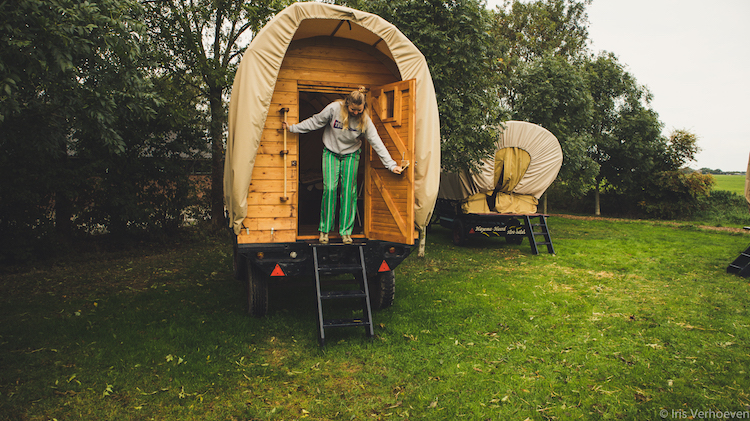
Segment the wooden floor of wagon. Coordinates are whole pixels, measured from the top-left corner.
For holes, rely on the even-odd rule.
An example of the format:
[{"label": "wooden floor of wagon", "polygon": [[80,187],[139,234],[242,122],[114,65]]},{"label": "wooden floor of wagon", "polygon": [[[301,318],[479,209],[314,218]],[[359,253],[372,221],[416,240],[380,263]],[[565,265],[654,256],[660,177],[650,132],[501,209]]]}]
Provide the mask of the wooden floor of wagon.
[{"label": "wooden floor of wagon", "polygon": [[[303,224],[305,225],[299,225],[297,239],[306,241],[313,240],[317,240],[319,237],[318,225]],[[351,236],[355,241],[359,239],[364,239],[366,238],[363,232],[363,227],[356,225],[355,226]],[[336,229],[329,233],[329,240],[332,242],[341,242],[341,236]]]}]

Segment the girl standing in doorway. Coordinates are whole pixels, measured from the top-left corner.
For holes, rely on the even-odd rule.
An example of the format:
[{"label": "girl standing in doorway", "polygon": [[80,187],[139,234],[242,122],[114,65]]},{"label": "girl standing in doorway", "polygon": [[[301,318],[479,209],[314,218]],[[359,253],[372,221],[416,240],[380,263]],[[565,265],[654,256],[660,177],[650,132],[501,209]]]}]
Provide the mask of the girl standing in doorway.
[{"label": "girl standing in doorway", "polygon": [[323,193],[319,228],[320,234],[319,242],[323,244],[329,243],[328,234],[333,228],[338,186],[341,182],[341,199],[339,215],[339,230],[344,244],[352,244],[351,234],[353,230],[357,199],[356,181],[362,142],[361,138],[365,138],[375,151],[386,168],[396,174],[401,174],[404,169],[393,160],[378,134],[370,117],[364,86],[352,92],[344,99],[334,101],[317,114],[297,124],[289,125],[285,122],[282,123],[282,128],[292,133],[307,133],[325,127],[322,138],[324,147],[322,160],[323,180]]}]

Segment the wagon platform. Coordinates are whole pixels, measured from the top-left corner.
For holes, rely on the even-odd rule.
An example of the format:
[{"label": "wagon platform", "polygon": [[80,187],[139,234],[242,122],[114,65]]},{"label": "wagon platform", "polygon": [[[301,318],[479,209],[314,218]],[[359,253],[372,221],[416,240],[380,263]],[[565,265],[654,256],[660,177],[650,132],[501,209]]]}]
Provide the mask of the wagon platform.
[{"label": "wagon platform", "polygon": [[533,254],[538,255],[540,246],[546,246],[548,253],[555,254],[550,233],[547,224],[547,219],[549,215],[540,213],[526,214],[492,213],[471,213],[467,214],[440,215],[439,218],[441,226],[452,230],[452,237],[455,245],[464,245],[469,237],[475,236],[498,237],[504,237],[508,243],[519,245],[527,238]]}]

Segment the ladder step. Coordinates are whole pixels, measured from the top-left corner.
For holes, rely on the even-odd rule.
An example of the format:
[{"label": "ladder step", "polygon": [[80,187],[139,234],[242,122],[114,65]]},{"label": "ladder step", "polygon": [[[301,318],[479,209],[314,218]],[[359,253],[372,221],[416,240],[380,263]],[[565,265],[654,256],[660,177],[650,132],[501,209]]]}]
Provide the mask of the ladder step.
[{"label": "ladder step", "polygon": [[337,265],[335,266],[319,266],[318,270],[320,274],[325,275],[345,274],[350,273],[362,273],[362,267],[354,265]]},{"label": "ladder step", "polygon": [[727,268],[727,273],[732,273],[736,274],[742,271],[744,268],[743,266],[733,265],[735,264],[730,264]]},{"label": "ladder step", "polygon": [[371,324],[366,321],[362,319],[330,319],[328,320],[324,320],[323,324],[325,328],[332,327],[349,327],[364,326],[368,326]]},{"label": "ladder step", "polygon": [[[554,254],[554,249],[552,243],[551,236],[547,224],[545,215],[535,215],[533,216],[524,216],[525,224],[530,232],[529,239],[533,254],[539,254],[539,246],[546,246],[549,253]],[[532,218],[538,218],[537,223],[532,223]],[[542,237],[543,241],[537,241],[537,237]],[[542,231],[534,231],[540,227]]]},{"label": "ladder step", "polygon": [[730,264],[729,267],[735,269],[741,269],[744,267],[742,266],[737,265],[733,264]]},{"label": "ladder step", "polygon": [[365,291],[355,290],[344,290],[342,291],[325,291],[320,294],[321,299],[331,299],[354,298],[362,298],[366,297]]}]

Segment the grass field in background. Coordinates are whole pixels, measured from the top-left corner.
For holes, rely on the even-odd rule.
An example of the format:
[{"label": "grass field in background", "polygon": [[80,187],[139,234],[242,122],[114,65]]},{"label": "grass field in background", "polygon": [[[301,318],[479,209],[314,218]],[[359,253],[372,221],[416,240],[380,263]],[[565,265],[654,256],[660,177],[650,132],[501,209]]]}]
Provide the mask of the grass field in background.
[{"label": "grass field in background", "polygon": [[438,226],[429,233],[426,258],[411,256],[397,268],[397,291],[394,306],[374,313],[376,338],[368,341],[362,328],[330,331],[325,350],[317,346],[313,281],[309,280],[280,281],[270,289],[270,316],[254,319],[243,314],[242,289],[231,273],[231,246],[214,240],[168,249],[82,255],[54,265],[2,276],[0,284],[0,420],[452,420],[685,419],[699,411],[750,411],[748,279],[726,274],[726,267],[750,242],[749,234],[646,221],[587,220],[552,217],[549,222],[557,255],[532,255],[527,242],[515,247],[498,238],[471,238],[466,248],[452,245],[449,231]]},{"label": "grass field in background", "polygon": [[737,175],[715,174],[711,176],[713,176],[716,182],[712,190],[719,190],[728,191],[739,194],[740,196],[744,196],[745,188],[745,175]]}]

